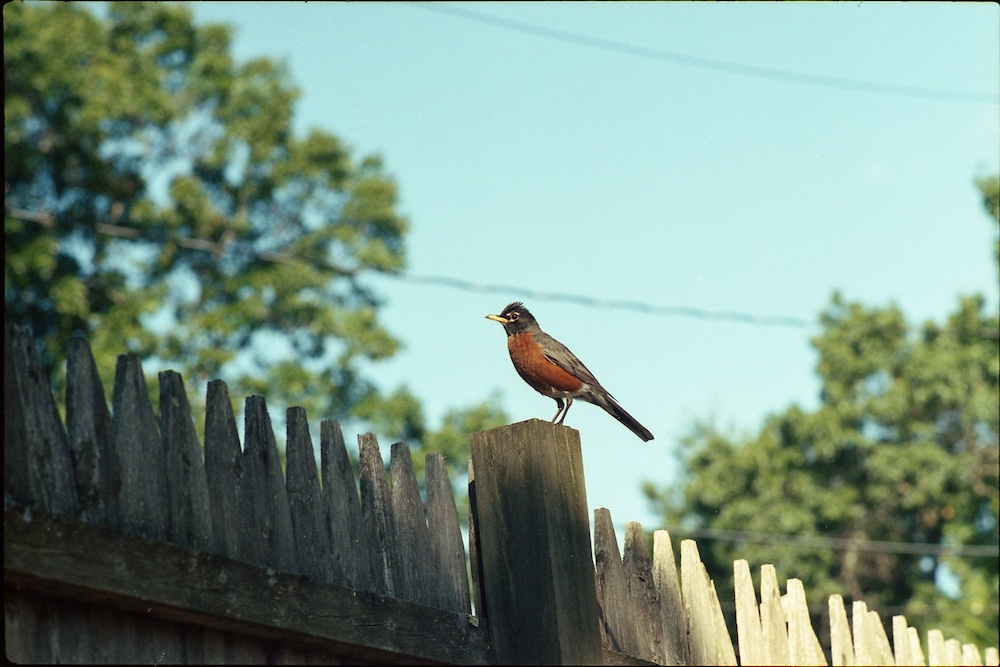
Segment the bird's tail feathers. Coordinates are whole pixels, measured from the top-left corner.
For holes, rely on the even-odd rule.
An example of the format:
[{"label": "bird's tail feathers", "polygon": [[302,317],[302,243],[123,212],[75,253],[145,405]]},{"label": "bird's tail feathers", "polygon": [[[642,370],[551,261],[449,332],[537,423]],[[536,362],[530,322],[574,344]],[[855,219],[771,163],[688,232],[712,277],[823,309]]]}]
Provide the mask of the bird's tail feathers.
[{"label": "bird's tail feathers", "polygon": [[632,431],[639,438],[646,442],[653,440],[653,434],[641,424],[625,410],[609,395],[601,396],[602,400],[597,404],[617,420]]}]

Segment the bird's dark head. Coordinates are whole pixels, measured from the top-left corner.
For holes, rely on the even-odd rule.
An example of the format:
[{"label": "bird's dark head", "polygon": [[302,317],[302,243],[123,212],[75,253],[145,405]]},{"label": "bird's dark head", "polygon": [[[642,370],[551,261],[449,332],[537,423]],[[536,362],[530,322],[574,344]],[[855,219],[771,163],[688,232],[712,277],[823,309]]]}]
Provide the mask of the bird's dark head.
[{"label": "bird's dark head", "polygon": [[521,302],[513,302],[506,306],[499,315],[487,315],[486,318],[499,322],[503,325],[508,335],[538,330],[537,322],[533,316]]}]

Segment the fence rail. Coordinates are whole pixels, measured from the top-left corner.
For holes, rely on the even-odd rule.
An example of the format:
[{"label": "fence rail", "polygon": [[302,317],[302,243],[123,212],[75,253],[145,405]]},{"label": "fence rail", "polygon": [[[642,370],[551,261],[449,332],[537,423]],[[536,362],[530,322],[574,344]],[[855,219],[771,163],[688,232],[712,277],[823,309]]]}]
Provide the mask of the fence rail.
[{"label": "fence rail", "polygon": [[303,409],[288,409],[284,472],[264,397],[246,399],[244,441],[240,442],[228,389],[220,380],[208,384],[203,448],[198,438],[182,378],[171,370],[159,374],[159,412],[154,412],[138,358],[119,357],[110,410],[88,343],[77,337],[68,346],[65,426],[28,330],[8,327],[5,337],[5,628],[8,659],[21,662],[84,662],[247,663],[351,662],[690,664],[916,664],[939,664],[998,664],[1000,654],[928,632],[926,644],[902,616],[893,617],[891,643],[877,614],[855,600],[850,621],[841,596],[830,597],[830,646],[824,650],[812,629],[803,584],[790,578],[782,596],[774,566],[762,566],[759,599],[746,560],[734,563],[737,643],[730,636],[715,589],[692,540],[681,541],[679,569],[667,531],[653,532],[652,559],[642,525],[629,522],[620,552],[609,511],[597,508],[590,523],[578,432],[535,419],[473,435],[469,482],[470,504],[468,562],[450,480],[441,454],[427,455],[424,501],[408,447],[400,442],[390,448],[388,479],[378,443],[371,434],[359,437],[359,473],[356,479],[338,422],[320,424],[319,466]]}]

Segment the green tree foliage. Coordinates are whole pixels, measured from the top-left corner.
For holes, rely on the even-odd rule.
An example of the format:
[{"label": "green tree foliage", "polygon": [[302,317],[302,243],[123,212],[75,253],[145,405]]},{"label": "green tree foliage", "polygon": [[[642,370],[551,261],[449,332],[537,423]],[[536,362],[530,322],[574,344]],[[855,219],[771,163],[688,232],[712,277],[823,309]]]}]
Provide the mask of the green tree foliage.
[{"label": "green tree foliage", "polygon": [[[732,561],[743,557],[756,564],[773,563],[784,576],[802,578],[813,604],[824,603],[829,594],[840,593],[889,615],[904,613],[911,624],[984,645],[995,645],[998,628],[998,557],[957,556],[945,550],[933,556],[866,549],[866,540],[944,546],[997,545],[1000,510],[998,474],[1000,439],[1000,362],[997,313],[981,296],[964,297],[944,324],[928,322],[915,331],[896,307],[870,308],[835,296],[821,317],[822,333],[812,341],[819,355],[817,371],[822,383],[821,406],[812,413],[795,406],[767,419],[757,436],[732,438],[707,425],[698,425],[684,442],[687,479],[679,487],[659,488],[647,482],[646,491],[670,527],[712,529],[808,537],[833,537],[856,541],[856,548],[838,549],[709,540],[703,550],[708,566],[723,599],[731,595]],[[996,216],[997,179],[985,179],[979,184],[991,215]]]},{"label": "green tree foliage", "polygon": [[[5,321],[30,327],[45,346],[46,362],[58,376],[67,339],[77,332],[89,337],[106,383],[113,376],[115,356],[128,350],[181,371],[192,389],[217,376],[227,379],[234,396],[263,393],[273,406],[302,405],[312,417],[346,417],[360,404],[368,416],[402,407],[401,422],[415,415],[394,397],[385,401],[362,373],[364,363],[390,358],[401,345],[378,321],[378,298],[363,282],[364,272],[401,270],[408,222],[396,212],[396,186],[376,156],[355,160],[336,135],[314,128],[302,139],[292,132],[292,110],[298,94],[285,68],[265,58],[237,64],[229,54],[229,29],[219,25],[195,26],[188,8],[162,3],[113,3],[106,21],[77,4],[11,4],[4,7],[5,115]],[[424,435],[423,425],[406,434]]]}]

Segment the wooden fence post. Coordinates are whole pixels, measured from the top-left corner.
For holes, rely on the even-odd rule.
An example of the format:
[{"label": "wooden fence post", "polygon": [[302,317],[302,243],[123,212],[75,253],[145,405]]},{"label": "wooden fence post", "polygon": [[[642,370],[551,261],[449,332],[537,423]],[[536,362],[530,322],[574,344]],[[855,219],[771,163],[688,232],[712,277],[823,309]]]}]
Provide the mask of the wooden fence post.
[{"label": "wooden fence post", "polygon": [[598,664],[602,659],[599,618],[579,433],[570,428],[537,420],[531,420],[471,435],[476,505],[475,526],[483,575],[482,582],[494,660],[502,664]]}]

